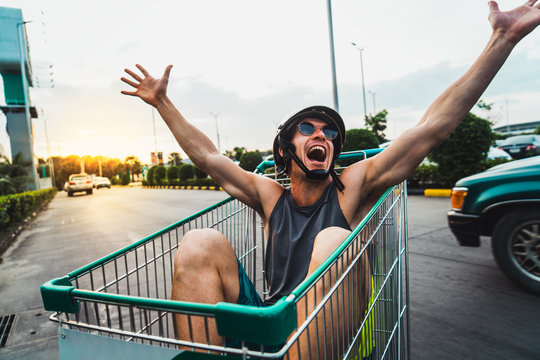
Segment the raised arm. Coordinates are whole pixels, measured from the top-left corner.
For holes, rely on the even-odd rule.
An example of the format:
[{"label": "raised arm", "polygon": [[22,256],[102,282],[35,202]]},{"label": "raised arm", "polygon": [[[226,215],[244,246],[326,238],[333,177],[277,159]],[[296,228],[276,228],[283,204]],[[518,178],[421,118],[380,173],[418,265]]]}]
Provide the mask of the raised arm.
[{"label": "raised arm", "polygon": [[122,76],[121,80],[134,88],[134,91],[121,91],[122,94],[139,97],[147,103],[156,108],[181,147],[195,165],[209,175],[231,195],[257,210],[261,215],[265,215],[268,206],[263,206],[262,200],[266,197],[273,198],[266,193],[272,190],[276,191],[279,185],[270,179],[245,171],[235,164],[227,157],[219,153],[212,141],[202,132],[187,121],[167,96],[167,86],[172,65],[168,66],[160,79],[153,78],[142,66],[137,64],[136,66],[142,74],[142,77],[129,69],[125,69],[126,73],[130,75],[131,79]]},{"label": "raised arm", "polygon": [[358,163],[349,168],[351,174],[344,174],[349,181],[362,181],[362,189],[375,192],[376,197],[389,186],[400,182],[410,176],[419,163],[438,145],[445,140],[464,118],[480,97],[504,63],[514,47],[518,42],[540,24],[540,4],[536,4],[538,0],[532,0],[519,7],[507,12],[500,12],[496,2],[490,0],[489,5],[490,10],[489,17],[493,32],[487,45],[479,57],[467,72],[438,97],[428,109],[418,124],[401,135],[384,151],[364,164]]}]

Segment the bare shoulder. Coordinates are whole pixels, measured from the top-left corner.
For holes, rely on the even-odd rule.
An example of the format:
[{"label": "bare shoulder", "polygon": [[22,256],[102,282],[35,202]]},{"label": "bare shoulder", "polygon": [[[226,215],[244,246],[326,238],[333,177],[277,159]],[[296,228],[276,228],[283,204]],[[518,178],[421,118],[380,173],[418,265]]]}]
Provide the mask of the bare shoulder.
[{"label": "bare shoulder", "polygon": [[256,175],[257,188],[259,196],[261,207],[264,214],[260,214],[265,218],[262,220],[267,220],[272,212],[274,207],[284,190],[283,186],[273,179],[260,175]]},{"label": "bare shoulder", "polygon": [[353,164],[346,168],[340,175],[340,179],[345,187],[343,191],[338,193],[338,197],[341,209],[345,217],[351,226],[352,228],[357,223],[359,218],[363,212],[367,187],[366,180],[366,175],[369,171],[371,159],[366,159]]}]

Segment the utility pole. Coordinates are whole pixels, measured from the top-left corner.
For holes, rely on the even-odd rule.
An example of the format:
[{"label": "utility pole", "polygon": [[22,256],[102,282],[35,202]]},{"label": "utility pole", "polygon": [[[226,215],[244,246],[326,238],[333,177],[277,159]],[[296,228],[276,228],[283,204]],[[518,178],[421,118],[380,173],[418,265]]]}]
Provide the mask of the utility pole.
[{"label": "utility pole", "polygon": [[327,5],[328,20],[329,28],[330,51],[331,61],[332,81],[333,89],[333,93],[334,109],[339,113],[339,107],[337,87],[337,81],[335,63],[335,58],[333,28],[332,17],[331,4],[331,0],[327,0]]},{"label": "utility pole", "polygon": [[377,111],[376,113],[375,97],[376,93],[368,90],[368,93],[372,95],[373,107],[373,115],[376,115]]},{"label": "utility pole", "polygon": [[218,116],[221,114],[215,114],[211,112],[209,114],[213,116],[215,121],[216,132],[217,136],[217,142],[219,154],[220,152],[221,154],[220,139],[218,127]]},{"label": "utility pole", "polygon": [[153,127],[154,138],[155,150],[155,154],[157,158],[158,148],[157,143],[156,128],[154,112],[154,108],[152,107],[151,106],[152,115]]},{"label": "utility pole", "polygon": [[367,117],[366,94],[365,96],[365,92],[364,78],[363,61],[363,51],[365,47],[360,48],[356,43],[352,42],[350,43],[355,47],[356,47],[359,52],[360,56],[361,73],[362,87],[363,98],[364,114],[364,122]]}]

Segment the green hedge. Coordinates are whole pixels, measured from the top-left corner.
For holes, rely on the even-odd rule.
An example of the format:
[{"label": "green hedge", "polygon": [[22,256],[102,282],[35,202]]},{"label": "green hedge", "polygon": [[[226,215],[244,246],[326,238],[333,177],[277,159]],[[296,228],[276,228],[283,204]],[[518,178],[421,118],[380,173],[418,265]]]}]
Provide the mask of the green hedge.
[{"label": "green hedge", "polygon": [[0,232],[4,232],[10,228],[17,225],[27,217],[34,211],[53,198],[57,192],[57,188],[50,188],[41,190],[33,191],[10,195],[0,197]]}]

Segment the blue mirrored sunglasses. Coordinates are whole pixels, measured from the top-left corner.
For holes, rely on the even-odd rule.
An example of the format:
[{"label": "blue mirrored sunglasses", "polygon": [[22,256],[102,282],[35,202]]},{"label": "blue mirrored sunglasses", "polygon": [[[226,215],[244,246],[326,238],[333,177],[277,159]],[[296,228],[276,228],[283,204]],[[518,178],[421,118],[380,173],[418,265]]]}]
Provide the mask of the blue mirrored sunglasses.
[{"label": "blue mirrored sunglasses", "polygon": [[[316,128],[312,123],[308,122],[303,122],[297,125],[300,132],[302,134],[306,136],[310,136],[315,133]],[[331,141],[335,139],[337,137],[338,133],[337,131],[332,129],[325,126],[324,127],[320,127],[320,128],[327,139]]]}]

